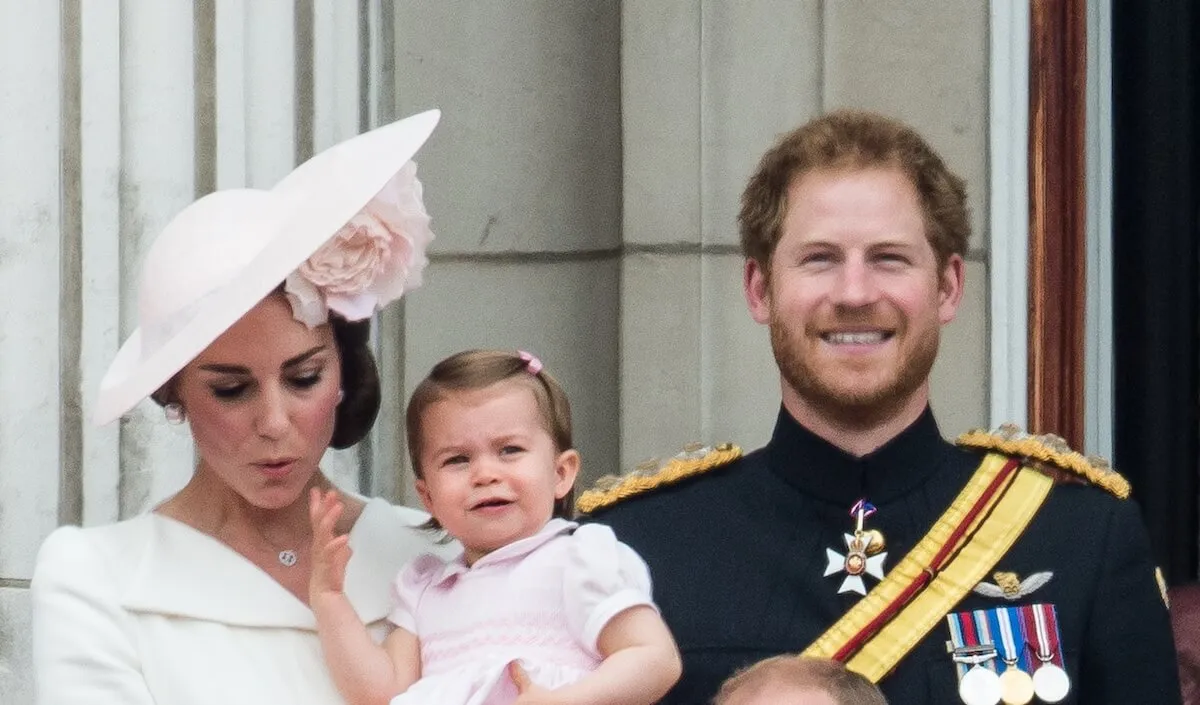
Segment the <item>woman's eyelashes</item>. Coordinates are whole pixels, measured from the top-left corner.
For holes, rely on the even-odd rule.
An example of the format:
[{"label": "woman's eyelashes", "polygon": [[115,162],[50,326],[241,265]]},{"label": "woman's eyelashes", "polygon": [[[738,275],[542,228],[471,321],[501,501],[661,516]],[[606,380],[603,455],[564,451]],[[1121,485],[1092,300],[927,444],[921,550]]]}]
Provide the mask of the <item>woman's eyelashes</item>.
[{"label": "woman's eyelashes", "polygon": [[[225,401],[236,401],[249,396],[250,391],[258,385],[253,381],[235,381],[233,382],[218,382],[210,384],[210,389],[215,398]],[[298,391],[307,391],[320,383],[323,377],[323,369],[317,369],[287,376],[284,381],[287,386]]]},{"label": "woman's eyelashes", "polygon": [[211,386],[213,396],[219,399],[228,401],[238,399],[242,397],[249,386],[247,383],[237,383],[233,384],[215,384]]},{"label": "woman's eyelashes", "polygon": [[317,385],[322,380],[322,370],[313,370],[292,377],[288,380],[292,386],[299,389],[308,389]]}]

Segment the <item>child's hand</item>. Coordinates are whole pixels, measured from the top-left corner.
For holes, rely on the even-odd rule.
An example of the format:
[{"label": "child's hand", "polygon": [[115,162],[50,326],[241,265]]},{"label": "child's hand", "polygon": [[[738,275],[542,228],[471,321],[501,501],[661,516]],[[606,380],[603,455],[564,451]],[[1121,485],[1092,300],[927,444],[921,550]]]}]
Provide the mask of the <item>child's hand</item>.
[{"label": "child's hand", "polygon": [[512,705],[564,705],[563,701],[555,695],[555,691],[549,690],[532,683],[524,669],[515,661],[509,664],[509,674],[517,689],[518,696]]},{"label": "child's hand", "polygon": [[336,489],[323,492],[314,487],[310,492],[309,510],[313,533],[311,558],[312,562],[309,589],[310,601],[323,593],[339,593],[343,591],[346,568],[352,551],[348,544],[349,535],[335,536],[335,527],[344,509]]}]

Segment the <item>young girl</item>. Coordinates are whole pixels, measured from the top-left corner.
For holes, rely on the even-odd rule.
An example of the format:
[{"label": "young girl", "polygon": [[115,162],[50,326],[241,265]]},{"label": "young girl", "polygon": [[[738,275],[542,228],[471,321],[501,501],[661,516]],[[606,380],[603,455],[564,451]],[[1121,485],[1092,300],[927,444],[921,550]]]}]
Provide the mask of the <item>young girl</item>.
[{"label": "young girl", "polygon": [[429,524],[461,542],[462,554],[449,562],[427,554],[408,564],[396,580],[397,605],[389,618],[397,627],[379,646],[372,640],[342,590],[350,549],[347,537],[333,535],[341,509],[336,495],[311,494],[314,546],[310,597],[324,651],[339,690],[351,705],[487,705],[514,704],[649,705],[658,701],[679,678],[681,666],[676,645],[651,600],[649,574],[642,560],[602,525],[578,526],[567,519],[580,458],[572,446],[569,404],[561,388],[533,355],[503,351],[467,351],[441,361],[415,391],[407,410],[407,432],[417,491],[432,517]]}]

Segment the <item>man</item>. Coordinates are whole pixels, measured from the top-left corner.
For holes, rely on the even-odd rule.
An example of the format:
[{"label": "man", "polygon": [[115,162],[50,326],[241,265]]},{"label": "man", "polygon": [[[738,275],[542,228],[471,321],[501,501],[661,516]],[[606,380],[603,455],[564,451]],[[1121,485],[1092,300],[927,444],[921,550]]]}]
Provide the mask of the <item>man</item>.
[{"label": "man", "polygon": [[928,376],[937,351],[941,326],[953,320],[962,297],[969,226],[964,185],[917,133],[901,123],[876,115],[845,110],[818,118],[782,138],[763,158],[743,194],[739,225],[745,261],[744,292],[752,318],[767,326],[781,379],[782,404],[769,445],[739,459],[726,448],[703,457],[675,459],[654,476],[641,472],[617,486],[581,496],[580,509],[607,523],[645,558],[655,580],[656,598],[682,649],[685,675],[664,703],[706,703],[734,670],[773,654],[796,651],[835,658],[880,684],[892,705],[963,702],[1176,703],[1179,697],[1170,627],[1138,511],[1122,478],[1068,450],[1010,430],[995,436],[975,434],[964,447],[944,442],[929,407]]},{"label": "man", "polygon": [[885,698],[877,687],[864,677],[847,669],[838,661],[799,657],[793,654],[785,654],[763,660],[737,673],[725,682],[713,701],[713,705],[887,705]]}]

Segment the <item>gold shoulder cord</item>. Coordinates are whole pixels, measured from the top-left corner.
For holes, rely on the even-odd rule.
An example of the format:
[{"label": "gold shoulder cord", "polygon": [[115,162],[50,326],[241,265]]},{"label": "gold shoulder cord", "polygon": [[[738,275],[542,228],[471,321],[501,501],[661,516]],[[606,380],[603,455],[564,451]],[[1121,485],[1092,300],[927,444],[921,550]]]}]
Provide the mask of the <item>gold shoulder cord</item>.
[{"label": "gold shoulder cord", "polygon": [[726,443],[712,447],[696,444],[685,447],[684,451],[664,461],[652,460],[640,464],[631,472],[624,475],[601,478],[594,487],[581,494],[576,503],[577,513],[588,514],[610,507],[622,501],[712,470],[733,462],[742,456],[742,450],[738,446]]},{"label": "gold shoulder cord", "polygon": [[1026,464],[1036,467],[1040,464],[1048,465],[1075,476],[1088,483],[1101,488],[1121,499],[1127,499],[1131,491],[1129,482],[1111,467],[1107,460],[1098,456],[1085,456],[1071,449],[1064,439],[1053,434],[1033,435],[1024,432],[1014,425],[1005,423],[995,432],[977,430],[962,434],[957,440],[958,445],[1007,455],[1025,460]]}]

